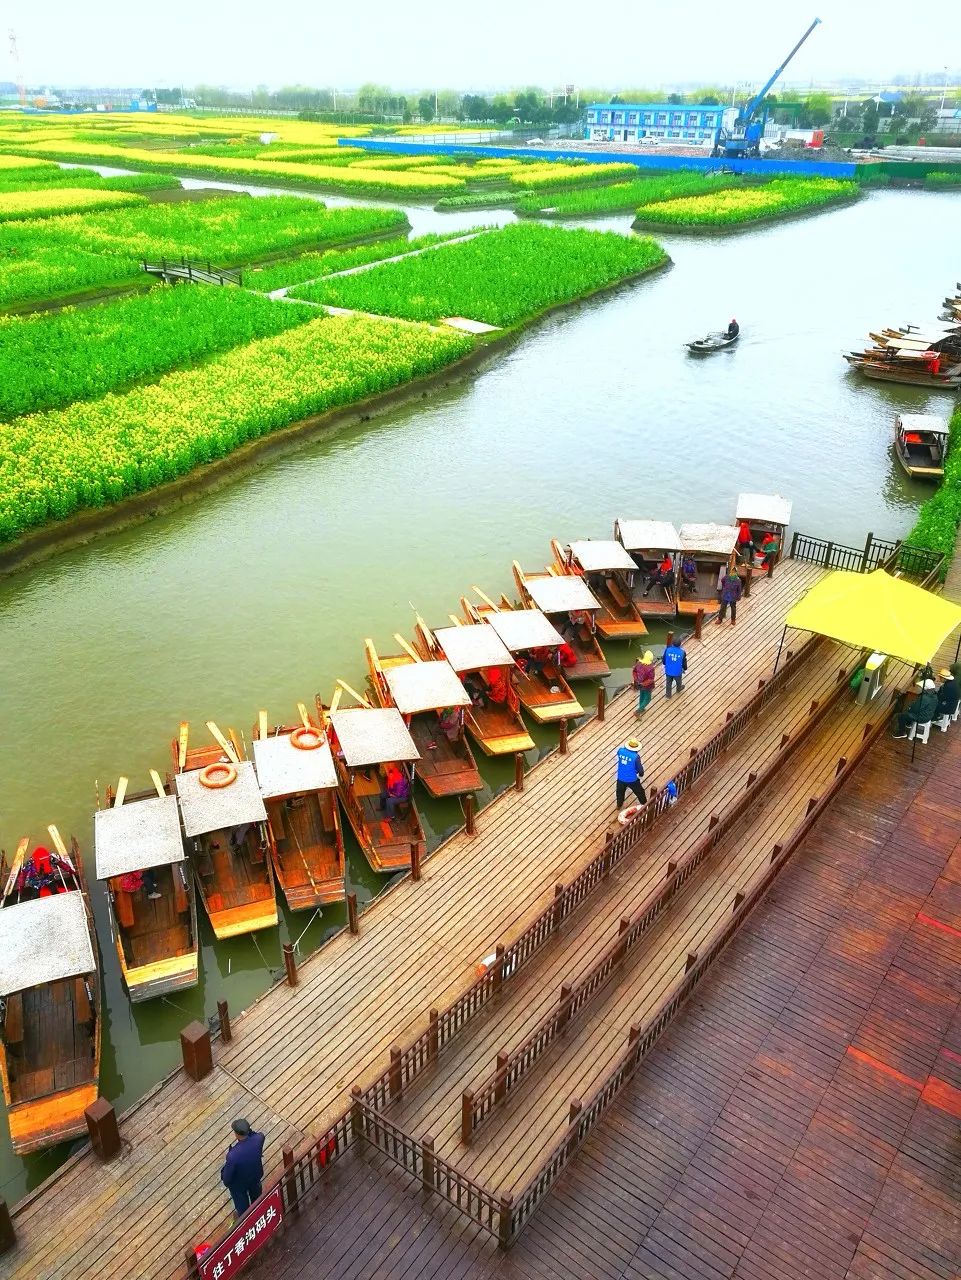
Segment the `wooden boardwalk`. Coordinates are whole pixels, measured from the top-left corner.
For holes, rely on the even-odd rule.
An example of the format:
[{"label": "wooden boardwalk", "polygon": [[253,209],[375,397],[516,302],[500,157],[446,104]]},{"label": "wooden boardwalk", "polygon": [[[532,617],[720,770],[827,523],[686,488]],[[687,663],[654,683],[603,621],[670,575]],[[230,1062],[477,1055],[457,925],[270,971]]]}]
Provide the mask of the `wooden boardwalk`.
[{"label": "wooden boardwalk", "polygon": [[[422,882],[403,881],[363,914],[359,938],[342,932],[302,967],[300,986],[274,988],[234,1023],[234,1041],[215,1047],[215,1070],[198,1084],[177,1072],[122,1118],[123,1155],[104,1165],[85,1149],[15,1208],[16,1250],[3,1259],[4,1276],[27,1278],[129,1275],[132,1257],[139,1277],[168,1277],[177,1271],[189,1243],[217,1235],[229,1222],[229,1204],[217,1177],[233,1117],[243,1115],[268,1134],[267,1177],[276,1176],[283,1144],[298,1146],[344,1106],[346,1091],[383,1070],[390,1045],[407,1042],[423,1030],[427,1009],[446,1005],[472,982],[477,958],[516,936],[550,900],[555,881],[568,880],[598,852],[614,818],[614,750],[637,726],[630,695],[611,705],[605,723],[591,722],[572,739],[570,756],[551,756],[528,778],[524,794],[507,793],[480,815],[478,837],[455,836],[427,862]],[[640,725],[648,781],[663,784],[724,721],[726,711],[743,703],[771,670],[787,609],[822,572],[814,566],[788,561],[772,581],[757,581],[735,628],[706,626],[704,642],[689,644],[691,670],[684,694],[667,703],[659,693]]]},{"label": "wooden boardwalk", "polygon": [[508,1254],[448,1205],[423,1198],[419,1188],[371,1148],[354,1149],[323,1179],[294,1224],[246,1271],[250,1279],[463,1280],[729,1280],[953,1280],[961,1269],[961,828],[961,731],[936,733],[912,765],[904,743],[882,738],[742,931]]}]

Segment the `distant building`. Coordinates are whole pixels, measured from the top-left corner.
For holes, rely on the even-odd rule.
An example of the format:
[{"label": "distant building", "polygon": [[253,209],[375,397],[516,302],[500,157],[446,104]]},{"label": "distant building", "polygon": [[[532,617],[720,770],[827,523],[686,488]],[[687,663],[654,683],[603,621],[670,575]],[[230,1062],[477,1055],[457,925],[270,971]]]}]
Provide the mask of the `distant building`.
[{"label": "distant building", "polygon": [[677,105],[664,103],[621,103],[615,104],[590,104],[586,110],[585,139],[597,142],[637,143],[644,140],[677,142],[692,145],[712,144],[719,128],[724,122],[732,123],[737,110],[720,105],[704,106]]}]

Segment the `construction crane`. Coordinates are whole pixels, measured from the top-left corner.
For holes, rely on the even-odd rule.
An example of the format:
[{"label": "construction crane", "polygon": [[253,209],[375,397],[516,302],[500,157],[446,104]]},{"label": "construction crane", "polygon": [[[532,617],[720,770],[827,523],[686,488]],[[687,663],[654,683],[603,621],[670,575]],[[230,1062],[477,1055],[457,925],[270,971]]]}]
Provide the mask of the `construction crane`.
[{"label": "construction crane", "polygon": [[27,101],[25,84],[20,63],[16,32],[11,28],[9,32],[9,48],[16,76],[20,104],[23,108]]},{"label": "construction crane", "polygon": [[713,155],[728,158],[754,157],[758,155],[767,117],[767,109],[756,115],[766,96],[793,58],[822,20],[815,18],[812,23],[764,85],[740,110],[731,129],[727,131],[722,124],[716,135]]}]

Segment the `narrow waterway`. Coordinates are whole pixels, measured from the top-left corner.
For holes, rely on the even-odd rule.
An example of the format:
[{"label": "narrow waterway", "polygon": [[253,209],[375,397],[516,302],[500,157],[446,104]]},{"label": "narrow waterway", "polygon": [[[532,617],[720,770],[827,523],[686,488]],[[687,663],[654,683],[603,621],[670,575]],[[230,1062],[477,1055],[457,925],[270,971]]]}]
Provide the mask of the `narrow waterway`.
[{"label": "narrow waterway", "polygon": [[[410,634],[414,608],[439,626],[473,582],[492,593],[511,589],[510,559],[538,568],[549,555],[548,539],[605,536],[617,515],[727,521],[739,490],[777,491],[794,499],[794,527],[852,541],[905,531],[924,492],[898,470],[889,447],[896,409],[950,411],[951,397],[859,382],[840,358],[876,325],[931,319],[959,272],[945,249],[957,237],[957,196],[884,191],[834,213],[723,239],[663,238],[675,263],[670,271],[546,319],[484,370],[437,394],[362,425],[342,427],[183,509],[0,582],[0,841],[9,852],[23,833],[39,842],[49,822],[78,837],[92,873],[92,813],[97,792],[124,772],[135,789],[147,784],[147,768],[168,769],[170,740],[184,717],[200,736],[209,717],[248,733],[260,707],[289,718],[296,700],[330,695],[336,676],[362,684],[364,636],[389,652],[394,631]],[[281,931],[216,945],[204,932],[200,989],[133,1010],[122,990],[101,888],[93,887],[106,979],[102,1092],[123,1109],[179,1060],[178,1031],[190,1018],[213,1014],[218,998],[240,1011],[278,975],[281,940],[299,938],[305,954],[342,921],[340,910],[326,908],[321,921],[286,915]],[[65,1157],[66,1149],[18,1162],[0,1123],[0,1194],[12,1201]],[[743,326],[739,346],[704,361],[688,356],[684,341],[723,324],[735,313]],[[506,213],[442,215],[414,206],[408,210],[414,232],[510,220]],[[459,820],[457,806],[422,805],[434,841]],[[364,899],[380,886],[351,843],[350,881]],[[483,760],[490,791],[506,784],[512,769]],[[622,683],[632,655],[612,646],[613,684]],[[626,232],[629,218],[589,224]]]}]

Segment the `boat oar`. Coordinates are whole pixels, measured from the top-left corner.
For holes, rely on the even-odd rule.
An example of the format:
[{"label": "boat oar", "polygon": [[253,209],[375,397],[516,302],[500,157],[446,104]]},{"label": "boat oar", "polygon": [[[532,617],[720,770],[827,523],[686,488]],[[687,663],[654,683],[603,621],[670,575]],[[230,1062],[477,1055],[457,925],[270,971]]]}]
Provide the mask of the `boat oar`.
[{"label": "boat oar", "polygon": [[17,881],[29,844],[29,837],[23,837],[19,843],[11,867],[10,873],[2,896],[4,901],[8,897]]},{"label": "boat oar", "polygon": [[394,633],[394,638],[407,655],[411,658],[413,662],[418,663],[422,661],[421,657],[407,641],[398,633]]},{"label": "boat oar", "polygon": [[214,721],[208,721],[206,724],[209,731],[228,758],[232,763],[236,765],[240,763],[240,759],[239,754],[232,743],[223,735]]},{"label": "boat oar", "polygon": [[159,774],[155,769],[150,769],[149,773],[158,796],[161,799],[165,798],[166,794],[164,786]]},{"label": "boat oar", "polygon": [[189,722],[181,720],[179,728],[178,753],[178,770],[183,771],[186,763],[189,732]]},{"label": "boat oar", "polygon": [[359,693],[343,680],[338,678],[337,681],[339,688],[355,699],[358,704],[364,707],[371,708],[371,704],[368,698]]},{"label": "boat oar", "polygon": [[114,808],[122,807],[124,800],[129,780],[126,776],[121,776],[119,779],[114,801]]}]

